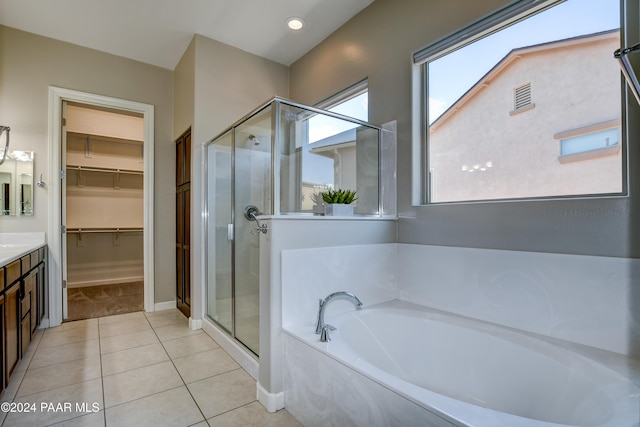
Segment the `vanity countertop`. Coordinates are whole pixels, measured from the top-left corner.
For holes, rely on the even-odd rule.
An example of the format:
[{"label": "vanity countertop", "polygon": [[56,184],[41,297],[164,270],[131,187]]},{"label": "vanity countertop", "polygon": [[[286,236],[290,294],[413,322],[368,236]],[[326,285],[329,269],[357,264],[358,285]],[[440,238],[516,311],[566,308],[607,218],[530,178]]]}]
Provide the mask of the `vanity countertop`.
[{"label": "vanity countertop", "polygon": [[4,266],[17,259],[45,245],[45,232],[26,232],[24,233],[0,233],[0,267]]}]

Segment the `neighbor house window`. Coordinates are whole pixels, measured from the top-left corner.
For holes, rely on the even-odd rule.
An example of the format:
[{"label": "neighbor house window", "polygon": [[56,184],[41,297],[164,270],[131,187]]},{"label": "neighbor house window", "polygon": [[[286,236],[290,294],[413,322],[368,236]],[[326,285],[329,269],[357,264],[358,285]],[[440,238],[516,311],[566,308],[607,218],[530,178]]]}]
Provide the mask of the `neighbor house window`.
[{"label": "neighbor house window", "polygon": [[[419,193],[413,195],[420,203],[433,203],[622,194],[625,189],[619,122],[621,117],[621,73],[612,53],[620,46],[620,0],[583,0],[545,1],[524,0],[514,2],[466,28],[415,53],[417,90],[413,98],[422,123],[420,147],[414,149],[414,169],[422,170]],[[619,124],[598,129],[598,124],[615,122]],[[587,131],[572,133],[566,129],[582,129]]]},{"label": "neighbor house window", "polygon": [[565,131],[554,136],[560,141],[560,155],[558,159],[560,163],[564,164],[574,162],[618,155],[620,151],[620,122],[616,120],[575,130]]}]

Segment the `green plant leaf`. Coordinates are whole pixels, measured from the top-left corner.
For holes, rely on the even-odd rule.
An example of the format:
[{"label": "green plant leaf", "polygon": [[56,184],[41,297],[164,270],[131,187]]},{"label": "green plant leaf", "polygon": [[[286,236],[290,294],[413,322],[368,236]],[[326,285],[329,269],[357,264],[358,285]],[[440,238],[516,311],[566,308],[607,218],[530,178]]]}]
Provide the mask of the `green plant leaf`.
[{"label": "green plant leaf", "polygon": [[337,189],[335,190],[329,190],[325,192],[320,193],[322,198],[325,203],[332,204],[338,203],[339,204],[349,204],[353,203],[356,199],[356,191],[350,190]]}]

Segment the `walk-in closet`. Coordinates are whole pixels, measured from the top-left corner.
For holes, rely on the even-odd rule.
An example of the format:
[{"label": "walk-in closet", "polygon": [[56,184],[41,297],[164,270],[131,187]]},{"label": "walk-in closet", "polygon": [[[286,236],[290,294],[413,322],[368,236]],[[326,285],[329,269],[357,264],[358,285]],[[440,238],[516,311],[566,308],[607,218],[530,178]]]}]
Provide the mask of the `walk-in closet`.
[{"label": "walk-in closet", "polygon": [[143,310],[144,305],[144,257],[143,235],[144,219],[143,188],[144,163],[143,158],[143,119],[141,115],[66,102],[65,146],[63,152],[63,163],[66,172],[63,196],[63,217],[66,223],[66,320],[75,320]]}]

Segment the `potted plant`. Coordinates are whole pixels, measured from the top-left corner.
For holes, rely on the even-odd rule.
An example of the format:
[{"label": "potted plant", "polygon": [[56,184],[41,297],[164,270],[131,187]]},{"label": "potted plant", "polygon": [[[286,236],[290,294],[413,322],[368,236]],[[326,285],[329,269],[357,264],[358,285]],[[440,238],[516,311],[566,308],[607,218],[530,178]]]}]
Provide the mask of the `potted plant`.
[{"label": "potted plant", "polygon": [[325,215],[332,216],[348,216],[353,215],[354,207],[352,204],[356,199],[356,191],[350,190],[336,189],[338,190],[330,190],[320,193],[325,204]]}]

